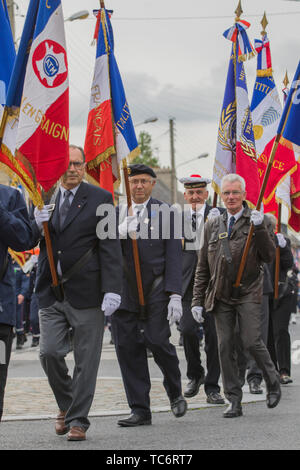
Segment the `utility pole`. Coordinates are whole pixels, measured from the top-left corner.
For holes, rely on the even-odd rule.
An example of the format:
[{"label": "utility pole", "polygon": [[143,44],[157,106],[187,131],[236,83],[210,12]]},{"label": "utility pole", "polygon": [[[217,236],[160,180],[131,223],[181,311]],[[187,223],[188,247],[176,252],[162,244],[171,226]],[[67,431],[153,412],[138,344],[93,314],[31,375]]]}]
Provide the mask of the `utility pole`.
[{"label": "utility pole", "polygon": [[170,142],[171,162],[171,203],[173,204],[177,202],[177,186],[176,177],[175,160],[174,139],[174,118],[169,119],[170,137]]},{"label": "utility pole", "polygon": [[12,33],[14,42],[15,42],[15,22],[14,5],[14,0],[7,0],[7,7],[9,15],[11,26]]}]

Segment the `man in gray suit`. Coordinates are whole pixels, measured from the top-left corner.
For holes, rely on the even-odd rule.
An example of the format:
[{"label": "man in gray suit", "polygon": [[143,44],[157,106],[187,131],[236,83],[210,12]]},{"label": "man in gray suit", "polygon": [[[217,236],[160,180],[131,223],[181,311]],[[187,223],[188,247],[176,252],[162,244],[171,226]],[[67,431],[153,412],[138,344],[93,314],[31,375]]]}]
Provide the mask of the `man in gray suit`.
[{"label": "man in gray suit", "polygon": [[[94,395],[102,345],[104,326],[104,315],[110,315],[119,307],[122,278],[121,253],[119,241],[115,238],[98,239],[96,229],[102,218],[96,214],[99,206],[106,204],[111,213],[114,214],[112,197],[109,192],[83,182],[85,167],[85,160],[83,151],[80,147],[70,146],[69,168],[62,178],[55,202],[55,209],[49,221],[49,206],[44,206],[43,210],[34,209],[35,221],[33,225],[35,246],[40,239],[40,252],[36,284],[36,292],[39,301],[40,331],[40,359],[60,409],[56,422],[56,432],[59,436],[68,432],[68,440],[85,440],[89,424],[88,415]],[[55,264],[63,289],[62,293],[53,290],[50,269],[46,251],[45,241],[42,235],[42,223],[48,220]],[[73,345],[75,365],[73,379],[69,376],[65,357],[70,350],[69,335],[70,326],[73,331]]]}]

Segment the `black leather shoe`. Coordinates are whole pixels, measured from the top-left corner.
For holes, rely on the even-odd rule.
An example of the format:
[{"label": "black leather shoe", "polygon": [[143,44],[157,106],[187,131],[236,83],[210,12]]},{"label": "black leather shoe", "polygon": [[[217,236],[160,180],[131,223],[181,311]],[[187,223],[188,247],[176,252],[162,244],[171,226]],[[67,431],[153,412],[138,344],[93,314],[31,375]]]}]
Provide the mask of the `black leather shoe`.
[{"label": "black leather shoe", "polygon": [[179,418],[180,417],[184,416],[187,410],[187,403],[183,396],[182,395],[177,398],[173,400],[170,401],[171,409],[175,417]]},{"label": "black leather shoe", "polygon": [[225,402],[221,395],[217,392],[211,392],[207,394],[207,397],[206,402],[210,404],[225,404]]},{"label": "black leather shoe", "polygon": [[189,398],[193,397],[198,394],[201,384],[203,384],[205,379],[205,378],[203,375],[201,378],[197,379],[192,379],[188,382],[187,387],[184,393],[184,397]]},{"label": "black leather shoe", "polygon": [[249,382],[249,390],[251,394],[262,394],[263,392],[263,390],[260,384],[260,383],[255,380],[253,380]]},{"label": "black leather shoe", "polygon": [[132,413],[128,418],[118,420],[117,424],[120,426],[125,427],[131,427],[143,425],[151,425],[152,423],[151,416],[150,418],[146,418],[136,413]]},{"label": "black leather shoe", "polygon": [[278,379],[273,386],[267,386],[267,393],[266,400],[268,409],[269,408],[273,408],[277,406],[281,398],[281,392],[280,383]]},{"label": "black leather shoe", "polygon": [[243,415],[241,403],[239,402],[232,402],[228,407],[223,414],[224,418],[233,418],[238,417]]}]

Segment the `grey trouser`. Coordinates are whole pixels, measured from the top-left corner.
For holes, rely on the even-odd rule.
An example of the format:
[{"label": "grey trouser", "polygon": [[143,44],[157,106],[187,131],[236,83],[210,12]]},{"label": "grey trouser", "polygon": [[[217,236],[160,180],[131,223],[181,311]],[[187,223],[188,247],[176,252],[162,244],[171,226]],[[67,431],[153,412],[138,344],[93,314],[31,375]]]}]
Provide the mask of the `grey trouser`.
[{"label": "grey trouser", "polygon": [[251,354],[262,372],[266,383],[267,388],[278,380],[276,370],[261,336],[261,305],[254,303],[246,303],[233,306],[219,301],[216,306],[213,312],[217,331],[220,361],[224,391],[226,397],[230,402],[242,400],[242,389],[238,371],[234,337],[236,324],[238,320],[240,338],[245,352]]},{"label": "grey trouser", "polygon": [[[87,418],[94,396],[102,346],[104,327],[104,315],[100,308],[76,309],[70,305],[66,299],[62,302],[55,302],[52,306],[39,310],[40,326],[40,360],[56,399],[59,409],[67,412],[65,420],[67,426],[80,426],[87,430],[90,424]],[[75,365],[72,379],[69,375],[65,357],[70,351],[70,326],[73,331],[73,348]]]},{"label": "grey trouser", "polygon": [[[268,340],[269,318],[269,295],[263,295],[263,298],[261,306],[261,327],[262,339],[267,347]],[[255,379],[260,383],[262,380],[262,373],[256,362],[253,357],[249,357],[248,364],[248,368],[247,379],[248,383]]]}]

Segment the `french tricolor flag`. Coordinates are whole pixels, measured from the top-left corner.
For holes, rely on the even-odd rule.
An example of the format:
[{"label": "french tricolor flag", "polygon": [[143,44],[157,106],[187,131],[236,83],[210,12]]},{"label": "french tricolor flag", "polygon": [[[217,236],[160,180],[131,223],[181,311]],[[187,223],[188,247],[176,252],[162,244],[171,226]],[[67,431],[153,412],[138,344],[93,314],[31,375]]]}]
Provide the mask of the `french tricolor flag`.
[{"label": "french tricolor flag", "polygon": [[120,183],[120,174],[119,170],[121,161],[126,158],[132,159],[140,153],[130,112],[117,62],[114,53],[114,40],[110,17],[111,12],[103,8],[98,12],[96,29],[97,35],[97,48],[95,69],[93,82],[91,90],[91,96],[85,144],[85,149],[87,164],[87,172],[94,182],[114,194],[114,188]]},{"label": "french tricolor flag", "polygon": [[27,170],[23,177],[24,183],[28,188],[28,175],[33,188],[40,186],[47,192],[51,189],[68,167],[69,143],[69,93],[68,70],[63,14],[60,0],[31,0],[29,5],[21,40],[8,92],[7,105],[11,108],[19,110],[18,126],[16,139],[14,164],[17,169],[22,165]]},{"label": "french tricolor flag", "polygon": [[103,11],[100,10],[97,15],[97,47],[93,81],[92,83],[88,118],[84,149],[86,154],[87,168],[88,173],[95,183],[100,184],[101,171],[101,167],[103,172],[108,166],[103,162],[109,162],[108,167],[111,163],[110,156],[115,153],[112,109],[109,72],[109,51],[108,32],[105,23],[105,17]]}]

